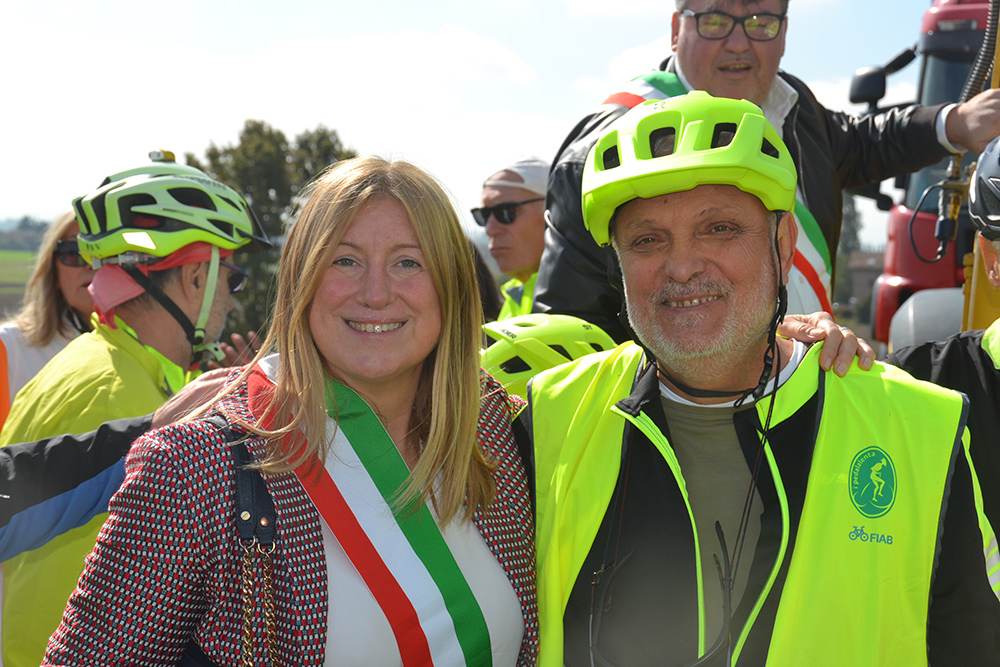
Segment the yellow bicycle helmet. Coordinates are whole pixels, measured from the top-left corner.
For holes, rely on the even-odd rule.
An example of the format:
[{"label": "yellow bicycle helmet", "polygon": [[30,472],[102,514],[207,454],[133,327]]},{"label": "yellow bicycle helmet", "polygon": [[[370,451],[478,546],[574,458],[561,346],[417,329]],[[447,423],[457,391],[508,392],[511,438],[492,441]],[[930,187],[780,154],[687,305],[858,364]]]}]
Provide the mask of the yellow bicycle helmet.
[{"label": "yellow bicycle helmet", "polygon": [[664,100],[650,100],[630,110],[610,125],[588,154],[582,180],[582,204],[585,224],[598,244],[607,245],[610,240],[610,223],[617,207],[636,198],[650,198],[670,193],[690,190],[702,184],[728,184],[757,196],[769,210],[787,211],[795,208],[796,170],[788,149],[758,107],[748,101],[714,97],[703,91],[693,91],[685,95]]},{"label": "yellow bicycle helmet", "polygon": [[254,240],[265,245],[269,243],[245,198],[230,187],[212,179],[196,168],[174,162],[172,153],[154,150],[150,155],[153,163],[108,176],[96,190],[73,200],[81,230],[78,239],[80,254],[97,268],[107,258],[118,258],[119,263],[152,263],[196,241],[203,241],[224,249],[236,249]]},{"label": "yellow bicycle helmet", "polygon": [[527,314],[485,324],[482,328],[487,340],[487,347],[482,353],[481,366],[504,385],[508,392],[526,398],[528,380],[539,372],[580,358],[588,354],[612,349],[617,345],[611,337],[599,328],[573,316],[550,314]]}]

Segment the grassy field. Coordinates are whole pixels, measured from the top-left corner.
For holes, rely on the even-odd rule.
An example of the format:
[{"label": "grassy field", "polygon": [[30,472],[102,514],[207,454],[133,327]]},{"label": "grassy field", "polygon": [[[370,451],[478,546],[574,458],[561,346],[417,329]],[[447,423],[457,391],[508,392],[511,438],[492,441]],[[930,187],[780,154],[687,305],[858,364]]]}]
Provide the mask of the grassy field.
[{"label": "grassy field", "polygon": [[0,250],[0,285],[5,287],[9,285],[20,285],[22,290],[28,279],[35,260],[35,253],[30,251]]},{"label": "grassy field", "polygon": [[12,313],[19,308],[26,284],[31,272],[35,259],[35,253],[28,251],[13,251],[0,249],[0,320],[6,315]]}]

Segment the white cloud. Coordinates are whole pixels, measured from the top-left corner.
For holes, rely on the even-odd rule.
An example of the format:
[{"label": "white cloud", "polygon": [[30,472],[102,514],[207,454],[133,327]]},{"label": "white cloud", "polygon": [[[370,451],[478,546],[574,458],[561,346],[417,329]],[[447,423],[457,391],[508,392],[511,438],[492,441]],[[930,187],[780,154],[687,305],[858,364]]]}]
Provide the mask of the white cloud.
[{"label": "white cloud", "polygon": [[[561,124],[525,115],[497,119],[488,114],[496,99],[526,95],[537,82],[537,73],[506,45],[460,26],[446,24],[433,32],[409,31],[331,36],[329,40],[285,40],[271,43],[253,55],[174,42],[157,35],[128,33],[132,37],[86,41],[81,30],[63,26],[41,43],[36,33],[0,49],[0,57],[17,49],[22,66],[6,68],[4,121],[0,126],[0,153],[13,157],[0,163],[0,180],[18,185],[5,192],[0,218],[25,214],[51,218],[77,195],[94,187],[106,174],[143,161],[148,150],[162,148],[201,155],[209,145],[234,143],[245,119],[262,119],[291,137],[321,124],[337,130],[346,144],[364,152],[396,152],[426,165],[438,176],[470,196],[478,197],[478,187],[498,147],[526,144],[518,153],[534,150],[549,158],[555,150],[543,133],[559,138],[566,130]],[[48,49],[53,40],[70,46],[65,50]],[[465,183],[461,177],[475,168],[474,178]],[[42,135],[19,128],[45,128]],[[484,154],[480,164],[469,152]]]},{"label": "white cloud", "polygon": [[566,6],[571,15],[578,17],[583,16],[619,17],[628,16],[670,16],[674,11],[674,4],[668,0],[618,0],[611,2],[604,0],[565,0]]},{"label": "white cloud", "polygon": [[629,48],[610,60],[604,77],[587,76],[577,77],[574,81],[573,90],[586,96],[592,100],[601,100],[617,89],[624,83],[658,66],[661,61],[671,53],[669,35],[664,35],[644,44]]}]

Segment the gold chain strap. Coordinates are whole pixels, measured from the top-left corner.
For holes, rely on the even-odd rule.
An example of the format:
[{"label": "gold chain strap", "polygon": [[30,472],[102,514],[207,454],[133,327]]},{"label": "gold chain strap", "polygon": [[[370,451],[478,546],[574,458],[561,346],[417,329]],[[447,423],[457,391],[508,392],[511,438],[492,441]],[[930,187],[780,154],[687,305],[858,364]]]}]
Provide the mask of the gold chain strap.
[{"label": "gold chain strap", "polygon": [[258,543],[254,536],[249,543],[239,543],[243,550],[241,586],[242,602],[242,623],[240,664],[244,667],[254,667],[253,642],[254,578],[254,546],[262,558],[262,586],[268,658],[271,667],[280,667],[281,663],[278,648],[273,579],[273,562],[271,555],[276,548],[273,542],[267,550]]},{"label": "gold chain strap", "polygon": [[253,565],[253,546],[257,544],[256,536],[247,545],[241,541],[240,545],[243,550],[241,586],[242,598],[242,615],[243,625],[241,635],[241,666],[246,667],[253,667],[253,646],[252,637],[253,615],[253,592],[254,588]]},{"label": "gold chain strap", "polygon": [[258,544],[258,551],[262,557],[262,569],[265,625],[266,629],[269,659],[271,667],[280,667],[281,663],[278,650],[276,620],[274,597],[273,576],[273,562],[271,557],[276,545],[272,543],[269,549],[265,550],[262,546]]}]

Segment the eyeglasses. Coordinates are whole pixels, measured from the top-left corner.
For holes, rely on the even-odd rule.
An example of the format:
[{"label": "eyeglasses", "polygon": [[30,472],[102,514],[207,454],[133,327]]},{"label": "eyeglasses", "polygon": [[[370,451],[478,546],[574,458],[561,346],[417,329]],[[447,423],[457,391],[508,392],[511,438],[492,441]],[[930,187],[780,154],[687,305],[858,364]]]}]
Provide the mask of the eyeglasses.
[{"label": "eyeglasses", "polygon": [[247,274],[246,270],[225,261],[220,261],[219,264],[227,268],[231,271],[227,279],[228,287],[230,293],[237,293],[244,289],[246,281]]},{"label": "eyeglasses", "polygon": [[517,216],[517,209],[526,204],[540,201],[544,201],[545,197],[540,197],[518,202],[509,202],[503,203],[490,207],[483,207],[471,209],[471,212],[477,224],[482,227],[486,226],[491,214],[502,224],[510,224],[514,222]]},{"label": "eyeglasses", "polygon": [[782,23],[786,19],[786,14],[759,13],[737,18],[722,11],[696,12],[685,8],[680,14],[695,18],[698,33],[700,37],[711,40],[721,40],[727,38],[732,32],[736,24],[741,24],[748,39],[756,41],[771,41],[778,36]]},{"label": "eyeglasses", "polygon": [[78,243],[77,240],[58,240],[53,251],[56,258],[62,265],[69,267],[81,267],[88,266],[88,264],[79,253]]}]

